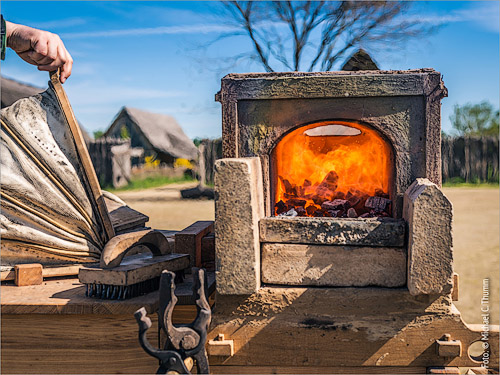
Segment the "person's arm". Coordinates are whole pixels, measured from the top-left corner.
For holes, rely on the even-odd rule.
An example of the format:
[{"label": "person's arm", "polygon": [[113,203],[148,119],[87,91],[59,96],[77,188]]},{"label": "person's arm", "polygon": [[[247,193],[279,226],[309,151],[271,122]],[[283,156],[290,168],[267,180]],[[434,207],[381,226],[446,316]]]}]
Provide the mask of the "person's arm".
[{"label": "person's arm", "polygon": [[32,28],[27,26],[12,23],[5,20],[6,30],[6,42],[7,46],[14,50],[23,60],[38,67],[42,71],[53,71],[60,67],[60,79],[63,84],[71,74],[73,60],[59,36],[49,32]]}]

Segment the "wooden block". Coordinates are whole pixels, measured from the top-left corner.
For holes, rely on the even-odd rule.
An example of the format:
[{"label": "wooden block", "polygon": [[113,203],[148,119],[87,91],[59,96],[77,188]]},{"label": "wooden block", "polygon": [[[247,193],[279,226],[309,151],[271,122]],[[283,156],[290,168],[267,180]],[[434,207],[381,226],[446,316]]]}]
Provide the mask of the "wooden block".
[{"label": "wooden block", "polygon": [[214,339],[208,341],[207,350],[208,355],[215,356],[219,356],[230,357],[234,355],[234,344],[233,340],[227,340],[224,338],[224,334],[220,334]]},{"label": "wooden block", "polygon": [[459,368],[457,367],[431,367],[427,368],[427,374],[454,374],[459,375],[460,373]]},{"label": "wooden block", "polygon": [[126,254],[130,251],[134,251],[139,245],[147,247],[151,253],[156,256],[170,254],[172,250],[169,245],[168,241],[164,234],[160,231],[151,229],[143,229],[145,230],[140,230],[128,232],[117,235],[107,242],[101,254],[100,265],[103,268],[113,268],[119,266]]},{"label": "wooden block", "polygon": [[41,264],[23,264],[14,266],[15,278],[15,283],[17,286],[21,286],[38,285],[42,284],[43,280],[43,276],[42,272],[43,268]]},{"label": "wooden block", "polygon": [[117,203],[108,199],[105,199],[106,205],[108,209],[110,218],[112,224],[116,234],[122,233],[128,230],[145,227],[145,223],[149,221],[149,217],[127,206],[120,205]]},{"label": "wooden block", "polygon": [[162,270],[176,271],[183,270],[189,266],[189,257],[181,254],[170,254],[159,256],[151,256],[147,254],[139,254],[124,258],[120,266],[108,269],[104,269],[97,265],[90,265],[81,268],[79,274],[79,282],[86,284],[126,285],[130,285],[156,277],[160,277]]},{"label": "wooden block", "polygon": [[208,271],[215,271],[215,233],[210,233],[202,238],[202,243],[201,247],[202,247],[201,253],[202,261],[202,267]]},{"label": "wooden block", "polygon": [[459,274],[454,272],[453,277],[452,298],[453,301],[458,301],[459,299]]},{"label": "wooden block", "polygon": [[466,375],[475,375],[484,374],[488,374],[488,369],[484,367],[472,367],[474,368],[469,368],[466,373]]},{"label": "wooden block", "polygon": [[260,220],[260,242],[272,242],[327,245],[348,245],[394,247],[404,247],[405,223],[402,219],[382,218],[322,218],[300,217],[289,218],[279,217],[267,217]]},{"label": "wooden block", "polygon": [[207,262],[214,261],[215,259],[215,233],[210,233],[205,236],[202,239],[201,245],[202,249],[202,263]]},{"label": "wooden block", "polygon": [[197,221],[181,231],[175,234],[175,253],[182,254],[188,254],[190,258],[190,267],[202,267],[202,238],[209,233],[214,231],[214,221]]},{"label": "wooden block", "polygon": [[462,345],[460,340],[451,340],[451,336],[449,334],[445,334],[443,338],[439,340],[436,340],[437,352],[440,357],[460,357],[462,354]]}]

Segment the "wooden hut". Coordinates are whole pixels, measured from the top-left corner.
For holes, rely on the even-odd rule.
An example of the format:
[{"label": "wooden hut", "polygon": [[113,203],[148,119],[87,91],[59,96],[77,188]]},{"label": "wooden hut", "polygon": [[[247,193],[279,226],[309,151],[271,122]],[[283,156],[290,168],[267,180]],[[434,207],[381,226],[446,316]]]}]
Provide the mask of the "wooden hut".
[{"label": "wooden hut", "polygon": [[134,108],[127,107],[123,107],[116,116],[109,128],[104,135],[105,137],[122,138],[130,138],[131,142],[131,147],[139,147],[144,149],[144,156],[154,156],[163,163],[169,165],[173,165],[175,159],[181,158],[191,160],[197,159],[198,154],[198,150],[192,141],[184,132],[181,127],[172,116],[148,112]]}]

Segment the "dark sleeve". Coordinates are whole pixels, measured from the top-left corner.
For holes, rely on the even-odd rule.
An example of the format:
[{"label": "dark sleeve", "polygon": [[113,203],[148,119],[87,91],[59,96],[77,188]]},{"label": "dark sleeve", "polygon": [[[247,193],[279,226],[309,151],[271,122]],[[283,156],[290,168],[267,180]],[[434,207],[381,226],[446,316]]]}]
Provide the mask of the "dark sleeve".
[{"label": "dark sleeve", "polygon": [[6,46],[6,25],[4,20],[3,15],[0,16],[1,18],[1,60],[4,60],[5,58]]}]

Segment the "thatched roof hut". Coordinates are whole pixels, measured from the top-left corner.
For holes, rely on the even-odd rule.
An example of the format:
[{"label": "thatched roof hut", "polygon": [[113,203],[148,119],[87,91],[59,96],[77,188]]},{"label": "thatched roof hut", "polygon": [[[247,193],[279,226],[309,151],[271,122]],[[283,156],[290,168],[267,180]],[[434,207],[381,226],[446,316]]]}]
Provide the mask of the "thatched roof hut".
[{"label": "thatched roof hut", "polygon": [[181,127],[172,116],[148,112],[134,108],[127,107],[123,107],[117,115],[104,135],[106,137],[120,138],[126,136],[130,137],[132,147],[142,147],[145,151],[145,155],[149,155],[154,154],[160,161],[171,165],[176,159],[181,158],[192,160],[196,159],[198,155],[198,151],[192,140],[185,134]]},{"label": "thatched roof hut", "polygon": [[18,100],[24,98],[35,95],[44,91],[45,89],[29,85],[10,79],[1,76],[1,108],[7,107],[11,105]]}]

